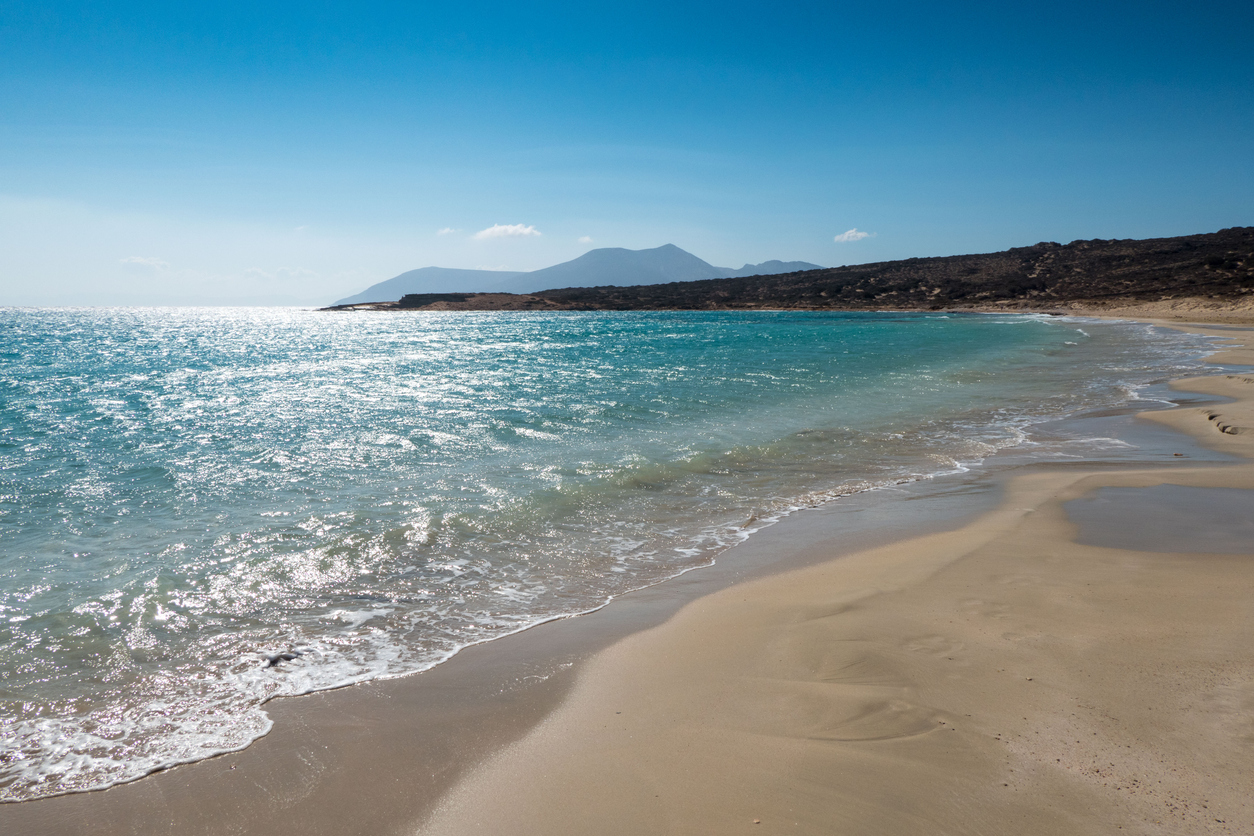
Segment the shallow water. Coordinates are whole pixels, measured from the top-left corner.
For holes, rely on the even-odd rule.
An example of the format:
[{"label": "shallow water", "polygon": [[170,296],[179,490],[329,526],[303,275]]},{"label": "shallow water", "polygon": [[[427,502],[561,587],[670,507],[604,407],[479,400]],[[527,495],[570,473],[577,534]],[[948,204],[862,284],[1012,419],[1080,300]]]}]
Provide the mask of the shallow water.
[{"label": "shallow water", "polygon": [[1009,444],[1038,445],[1040,455],[1084,455],[1110,439],[1036,440],[1035,423],[1128,401],[1150,382],[1199,371],[1205,339],[1140,325],[1043,317],[823,313],[341,314],[269,309],[8,309],[0,327],[0,798],[11,800],[108,785],[164,766],[243,746],[269,729],[265,699],[425,669],[466,645],[601,605],[612,596],[708,563],[720,551],[788,512],[861,490],[963,470]]},{"label": "shallow water", "polygon": [[1254,554],[1254,491],[1234,488],[1202,488],[1166,484],[1145,488],[1106,487],[1064,505],[1069,519],[1079,527],[1076,542],[1099,547],[1173,553]]}]

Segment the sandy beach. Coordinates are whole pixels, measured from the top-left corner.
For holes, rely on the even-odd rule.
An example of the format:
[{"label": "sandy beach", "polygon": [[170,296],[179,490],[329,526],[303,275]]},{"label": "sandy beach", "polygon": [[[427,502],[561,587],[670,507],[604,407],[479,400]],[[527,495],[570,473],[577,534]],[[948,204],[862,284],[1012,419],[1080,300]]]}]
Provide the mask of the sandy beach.
[{"label": "sandy beach", "polygon": [[[1240,554],[1194,553],[1190,538],[1205,531],[1176,530],[1152,551],[1083,545],[1084,533],[1067,517],[1066,504],[1104,488],[1201,488],[1235,493],[1236,506],[1251,510],[1254,464],[1094,472],[1046,469],[1013,479],[999,508],[957,530],[914,538],[799,571],[751,582],[700,599],[662,626],[623,640],[587,664],[566,702],[533,731],[477,769],[449,795],[422,833],[1041,833],[1253,833],[1254,717],[1254,542],[1245,541]],[[1231,398],[1233,403],[1145,415],[1208,444],[1250,459],[1254,446],[1254,376],[1225,375],[1175,382],[1177,389]],[[1220,354],[1218,362],[1250,364],[1254,358],[1245,347]],[[1172,489],[1155,495],[1170,508]],[[1114,514],[1105,525],[1129,527]]]},{"label": "sandy beach", "polygon": [[[103,791],[0,806],[0,831],[8,833],[421,833],[425,834],[704,833],[1254,833],[1254,746],[1254,541],[1243,528],[1254,503],[1254,375],[1223,374],[1173,382],[1176,391],[1209,397],[1210,403],[1141,414],[1139,425],[1183,454],[1125,467],[1074,462],[1013,467],[999,481],[978,475],[913,495],[852,497],[783,522],[727,553],[716,566],[623,598],[590,616],[556,622],[469,650],[424,675],[272,702],[275,731],[248,748]],[[1234,341],[1215,362],[1254,366],[1248,330],[1209,331]]]},{"label": "sandy beach", "polygon": [[1195,4],[1179,15],[1100,2],[1070,6],[825,3],[152,4],[10,2],[0,8],[0,765],[0,836],[1254,836],[1254,3]]}]

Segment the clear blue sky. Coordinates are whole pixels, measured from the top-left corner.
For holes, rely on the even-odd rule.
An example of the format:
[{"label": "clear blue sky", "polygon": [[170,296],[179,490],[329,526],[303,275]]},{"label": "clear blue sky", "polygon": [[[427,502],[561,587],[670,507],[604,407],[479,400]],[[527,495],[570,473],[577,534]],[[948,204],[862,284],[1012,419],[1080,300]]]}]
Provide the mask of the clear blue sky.
[{"label": "clear blue sky", "polygon": [[[538,269],[600,246],[651,247],[671,242],[723,267],[779,257],[828,265],[1000,249],[1053,239],[1173,236],[1254,222],[1254,3],[1076,3],[518,3],[300,4],[38,3],[10,0],[0,6],[0,304],[129,303],[320,303],[421,265]],[[538,233],[474,237],[495,224]]]}]

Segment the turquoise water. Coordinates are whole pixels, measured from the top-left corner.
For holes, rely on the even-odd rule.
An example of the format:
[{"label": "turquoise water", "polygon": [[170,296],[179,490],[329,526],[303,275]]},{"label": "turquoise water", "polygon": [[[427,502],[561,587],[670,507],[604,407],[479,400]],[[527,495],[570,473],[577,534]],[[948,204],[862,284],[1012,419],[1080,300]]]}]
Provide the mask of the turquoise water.
[{"label": "turquoise water", "polygon": [[790,512],[853,492],[969,469],[1003,446],[1030,444],[1034,422],[1130,401],[1145,383],[1197,371],[1201,339],[1132,324],[1041,317],[815,313],[343,314],[281,309],[7,309],[0,324],[0,797],[13,800],[110,785],[165,766],[244,746],[269,729],[265,699],[430,668],[464,646],[602,605],[613,596],[709,563],[722,550]]}]

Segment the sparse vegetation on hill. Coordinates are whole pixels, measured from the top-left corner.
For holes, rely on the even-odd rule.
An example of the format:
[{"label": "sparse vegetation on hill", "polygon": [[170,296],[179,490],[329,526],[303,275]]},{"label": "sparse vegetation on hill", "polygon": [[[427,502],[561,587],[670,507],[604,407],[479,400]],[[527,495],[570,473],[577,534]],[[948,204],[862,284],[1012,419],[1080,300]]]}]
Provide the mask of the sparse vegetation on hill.
[{"label": "sparse vegetation on hill", "polygon": [[1073,303],[1101,305],[1155,303],[1182,298],[1250,301],[1254,292],[1254,227],[1238,227],[1207,234],[1148,240],[1078,240],[1065,245],[1047,242],[997,253],[924,258],[768,275],[625,287],[573,287],[526,294],[415,294],[383,307],[395,309],[458,310],[550,310],[869,309],[986,309],[990,307],[1037,310]]}]

